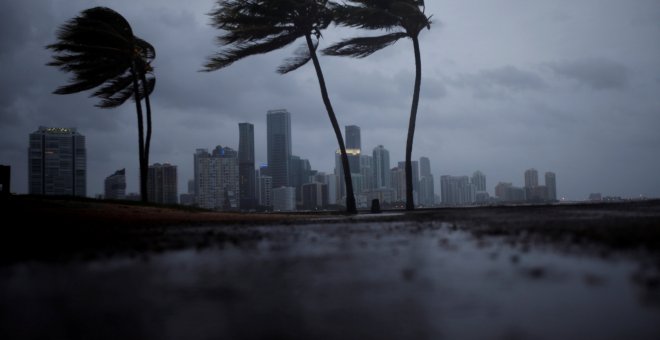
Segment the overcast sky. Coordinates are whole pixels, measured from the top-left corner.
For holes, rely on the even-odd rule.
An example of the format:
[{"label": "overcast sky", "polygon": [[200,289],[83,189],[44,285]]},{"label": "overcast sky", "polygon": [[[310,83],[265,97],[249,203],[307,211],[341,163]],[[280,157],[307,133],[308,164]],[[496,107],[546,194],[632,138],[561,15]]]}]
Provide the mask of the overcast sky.
[{"label": "overcast sky", "polygon": [[[430,157],[438,194],[440,175],[470,175],[478,169],[486,174],[489,193],[500,180],[523,186],[523,172],[529,168],[556,172],[559,197],[584,199],[592,192],[629,197],[660,197],[660,1],[656,0],[427,0],[427,13],[433,14],[433,27],[421,34],[423,80],[413,158]],[[75,127],[87,137],[88,196],[103,192],[103,179],[118,169],[127,168],[128,192],[138,192],[137,134],[135,108],[130,103],[113,110],[96,109],[88,93],[64,96],[50,94],[69,77],[53,67],[45,66],[51,56],[44,46],[55,41],[56,28],[86,8],[102,5],[113,8],[129,20],[136,35],[154,44],[158,54],[154,63],[157,85],[152,98],[154,121],[151,161],[178,165],[179,193],[184,192],[187,180],[193,177],[193,154],[196,148],[214,148],[217,144],[238,149],[238,122],[254,123],[257,162],[266,162],[266,110],[285,107],[291,113],[293,153],[309,160],[316,171],[332,172],[337,144],[321,100],[312,63],[284,77],[275,72],[277,66],[303,42],[299,41],[282,51],[245,59],[226,69],[210,73],[199,72],[207,56],[218,50],[213,38],[220,33],[210,26],[207,14],[214,6],[213,0],[124,0],[102,1],[78,0],[4,0],[0,19],[0,164],[12,165],[12,191],[27,193],[27,159],[28,135],[40,126]],[[360,125],[364,153],[381,144],[390,151],[392,166],[403,159],[414,72],[412,42],[404,40],[363,60],[321,56],[329,91],[340,125]],[[354,34],[366,34],[332,27],[324,33],[321,47]]]}]

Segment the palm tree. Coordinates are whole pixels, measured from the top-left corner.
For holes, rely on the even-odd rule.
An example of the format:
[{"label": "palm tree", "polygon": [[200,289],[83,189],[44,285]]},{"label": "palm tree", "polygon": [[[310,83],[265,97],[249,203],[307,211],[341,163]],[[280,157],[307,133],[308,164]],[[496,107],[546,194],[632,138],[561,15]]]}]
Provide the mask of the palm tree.
[{"label": "palm tree", "polygon": [[359,58],[366,57],[394,43],[400,39],[406,37],[412,40],[414,49],[416,73],[406,146],[405,170],[406,174],[406,210],[414,210],[412,164],[411,160],[416,120],[421,84],[421,60],[418,36],[424,28],[430,29],[431,22],[424,12],[425,8],[423,0],[350,0],[343,4],[336,4],[332,5],[335,21],[338,25],[374,30],[386,31],[386,34],[370,37],[358,37],[345,40],[335,44],[323,50],[325,55],[347,56]]},{"label": "palm tree", "polygon": [[339,145],[347,193],[347,213],[357,213],[348,159],[342,134],[329,98],[324,78],[316,52],[322,30],[328,27],[332,20],[332,16],[327,0],[217,0],[218,7],[209,14],[212,18],[212,26],[224,32],[218,39],[220,46],[225,49],[209,58],[203,71],[213,71],[226,67],[239,60],[249,56],[267,53],[284,47],[303,37],[306,43],[296,51],[295,56],[288,59],[276,70],[282,75],[302,67],[311,59],[315,68],[323,101]]},{"label": "palm tree", "polygon": [[[102,99],[94,106],[101,108],[116,108],[131,98],[135,101],[138,123],[140,178],[140,191],[142,201],[147,201],[147,185],[149,150],[152,131],[151,116],[151,109],[149,97],[155,86],[155,78],[150,63],[155,57],[155,49],[151,44],[135,36],[127,20],[112,9],[104,7],[95,7],[84,11],[78,16],[70,20],[60,27],[57,33],[57,42],[46,47],[54,51],[53,60],[46,65],[57,67],[65,72],[74,74],[67,85],[55,89],[54,94],[70,94],[98,88],[90,95]],[[145,140],[143,122],[141,99],[145,99],[147,128]]]}]

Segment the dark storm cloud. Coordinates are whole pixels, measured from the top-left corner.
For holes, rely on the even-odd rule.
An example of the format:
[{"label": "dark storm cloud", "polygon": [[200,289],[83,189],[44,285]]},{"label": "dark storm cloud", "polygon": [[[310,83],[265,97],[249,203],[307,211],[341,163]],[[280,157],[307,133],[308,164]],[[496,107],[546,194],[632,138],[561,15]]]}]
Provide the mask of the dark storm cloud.
[{"label": "dark storm cloud", "polygon": [[571,61],[567,61],[552,63],[548,65],[554,72],[560,76],[574,80],[595,90],[620,90],[625,88],[628,83],[629,75],[629,71],[626,66],[618,62],[601,58],[590,58]]},{"label": "dark storm cloud", "polygon": [[527,91],[537,91],[545,89],[547,86],[543,79],[538,75],[530,71],[525,71],[513,66],[508,65],[501,67],[481,70],[476,73],[463,73],[454,78],[447,79],[449,83],[460,88],[466,88],[471,90],[476,97],[485,98],[500,98],[509,96],[512,93]]}]

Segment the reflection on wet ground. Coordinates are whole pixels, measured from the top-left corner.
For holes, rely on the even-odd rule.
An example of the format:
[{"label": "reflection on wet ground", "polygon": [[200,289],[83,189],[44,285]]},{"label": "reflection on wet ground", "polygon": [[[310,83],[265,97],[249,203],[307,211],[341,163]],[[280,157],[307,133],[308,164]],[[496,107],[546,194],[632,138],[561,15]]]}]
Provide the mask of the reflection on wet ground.
[{"label": "reflection on wet ground", "polygon": [[[660,304],[657,267],[644,261],[642,256],[570,252],[552,246],[517,244],[501,236],[478,236],[446,223],[390,222],[371,223],[359,222],[347,223],[281,226],[245,227],[245,231],[261,235],[246,243],[218,242],[189,249],[97,260],[60,263],[22,263],[0,268],[0,334],[5,338],[45,338],[270,339],[576,339],[660,339]],[[214,228],[200,228],[198,232],[213,236]]]}]

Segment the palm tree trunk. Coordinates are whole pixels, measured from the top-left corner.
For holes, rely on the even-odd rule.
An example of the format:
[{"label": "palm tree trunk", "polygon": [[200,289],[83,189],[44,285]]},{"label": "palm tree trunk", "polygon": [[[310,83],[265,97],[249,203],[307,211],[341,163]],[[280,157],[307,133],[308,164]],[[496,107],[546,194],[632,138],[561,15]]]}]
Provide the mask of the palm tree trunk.
[{"label": "palm tree trunk", "polygon": [[342,164],[346,187],[347,196],[346,197],[346,205],[347,213],[352,214],[357,213],[356,205],[349,165],[344,142],[339,125],[337,120],[328,95],[323,74],[315,51],[315,47],[312,41],[310,34],[306,34],[305,37],[315,69],[319,83],[324,104],[329,118],[331,122],[340,148]]},{"label": "palm tree trunk", "polygon": [[139,93],[139,89],[138,76],[135,63],[132,63],[131,70],[133,80],[134,96],[136,107],[138,125],[139,145],[139,151],[140,195],[142,202],[148,202],[147,183],[147,178],[148,170],[146,165],[144,152],[145,148],[144,141],[144,135],[143,116]]},{"label": "palm tree trunk", "polygon": [[[142,86],[144,93],[144,97],[146,109],[146,113],[147,127],[145,143],[144,152],[144,162],[148,169],[149,161],[150,148],[150,144],[152,133],[152,126],[151,109],[149,95],[146,78],[145,72],[147,71],[142,68],[140,71],[141,75],[141,80]],[[145,183],[148,182],[148,170],[144,176]]]},{"label": "palm tree trunk", "polygon": [[415,208],[413,193],[413,189],[412,157],[412,153],[417,111],[418,107],[421,85],[421,58],[418,37],[412,37],[414,47],[416,72],[412,105],[411,110],[407,137],[405,161],[406,183],[406,210],[414,210]]}]

